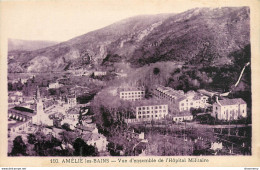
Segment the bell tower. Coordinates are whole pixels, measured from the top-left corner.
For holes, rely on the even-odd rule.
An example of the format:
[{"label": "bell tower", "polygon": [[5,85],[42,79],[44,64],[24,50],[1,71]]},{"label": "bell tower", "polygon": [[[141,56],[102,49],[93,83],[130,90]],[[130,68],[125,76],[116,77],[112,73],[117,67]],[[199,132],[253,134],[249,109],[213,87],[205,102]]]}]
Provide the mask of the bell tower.
[{"label": "bell tower", "polygon": [[39,87],[37,85],[37,88],[36,95],[34,99],[35,103],[35,110],[36,114],[33,118],[33,123],[38,125],[42,124],[44,117],[43,103],[40,93]]}]

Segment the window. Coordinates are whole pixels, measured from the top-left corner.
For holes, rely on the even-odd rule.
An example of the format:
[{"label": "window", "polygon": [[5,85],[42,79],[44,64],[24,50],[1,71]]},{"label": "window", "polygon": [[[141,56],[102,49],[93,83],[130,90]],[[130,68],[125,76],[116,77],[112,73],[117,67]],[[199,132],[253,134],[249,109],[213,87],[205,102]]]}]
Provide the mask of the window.
[{"label": "window", "polygon": [[137,117],[140,118],[141,118],[141,116]]},{"label": "window", "polygon": [[166,110],[163,110],[163,112],[166,112]]},{"label": "window", "polygon": [[151,116],[147,115],[147,119],[148,118]]},{"label": "window", "polygon": [[145,114],[143,117],[144,118],[146,118]]},{"label": "window", "polygon": [[181,103],[181,106],[184,106],[184,103]]},{"label": "window", "polygon": [[190,105],[193,105],[193,103],[190,103]]},{"label": "window", "polygon": [[147,111],[147,114],[151,112]]},{"label": "window", "polygon": [[141,110],[141,107],[139,107],[138,110]]},{"label": "window", "polygon": [[163,106],[159,106],[159,109],[163,108],[161,107]]}]

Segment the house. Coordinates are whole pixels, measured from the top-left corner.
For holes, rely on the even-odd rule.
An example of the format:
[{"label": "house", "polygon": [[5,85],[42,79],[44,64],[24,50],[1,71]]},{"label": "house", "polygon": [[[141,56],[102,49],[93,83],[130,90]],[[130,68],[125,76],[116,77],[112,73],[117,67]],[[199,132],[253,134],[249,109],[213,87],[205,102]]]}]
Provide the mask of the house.
[{"label": "house", "polygon": [[138,100],[140,100],[144,98],[145,96],[145,92],[144,88],[138,87],[122,87],[124,88],[120,88],[119,87],[118,92],[120,99],[133,101]]},{"label": "house", "polygon": [[9,92],[8,95],[8,103],[10,104],[13,103],[11,104],[16,104],[16,105],[20,104],[24,102],[23,93],[19,91],[15,91],[17,92]]},{"label": "house", "polygon": [[211,114],[211,116],[217,119],[222,120],[228,120],[226,121],[234,120],[238,120],[239,118],[243,118],[247,117],[247,104],[243,99],[239,98],[231,99],[225,98],[222,100],[217,100],[213,105],[213,111]]},{"label": "house", "polygon": [[107,73],[104,71],[94,71],[93,75],[94,73],[94,76],[105,76]]},{"label": "house", "polygon": [[25,129],[29,127],[30,127],[31,123],[31,120],[27,120],[29,121],[22,122],[18,122],[10,124],[8,124],[8,131],[12,133],[16,133],[19,132],[27,130]]},{"label": "house", "polygon": [[67,113],[66,117],[70,119],[78,120],[80,115],[80,112],[78,108],[70,108],[67,112]]},{"label": "house", "polygon": [[176,115],[173,115],[172,118],[174,122],[178,122],[189,121],[193,120],[193,115],[189,112],[182,112]]},{"label": "house", "polygon": [[91,145],[97,148],[98,152],[103,152],[107,151],[107,148],[108,142],[105,136],[102,135],[98,133],[88,133],[84,135],[83,134],[82,139],[89,145]]},{"label": "house", "polygon": [[135,139],[140,140],[144,140],[144,132],[139,133],[141,134],[135,132],[134,130],[130,131],[132,130],[126,130],[128,131],[124,131],[122,135],[124,136],[129,140]]},{"label": "house", "polygon": [[223,147],[222,142],[211,142],[211,148],[209,148],[215,151],[218,150],[222,150]]},{"label": "house", "polygon": [[77,103],[76,95],[69,95],[65,98],[67,99],[67,103],[69,106],[70,107],[74,107],[78,104]]},{"label": "house", "polygon": [[50,83],[49,86],[50,89],[54,89],[59,88],[63,86],[62,84],[59,84],[59,82],[53,82],[55,83]]}]

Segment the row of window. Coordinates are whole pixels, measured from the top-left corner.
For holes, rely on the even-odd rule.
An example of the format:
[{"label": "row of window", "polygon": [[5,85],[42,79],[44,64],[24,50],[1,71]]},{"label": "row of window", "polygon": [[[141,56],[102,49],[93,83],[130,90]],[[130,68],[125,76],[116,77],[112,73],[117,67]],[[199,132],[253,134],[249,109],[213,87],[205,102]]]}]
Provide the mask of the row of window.
[{"label": "row of window", "polygon": [[121,97],[122,99],[127,98],[141,98],[143,96],[140,95],[136,96],[138,95],[134,96],[123,96]]},{"label": "row of window", "polygon": [[143,114],[141,113],[145,114],[156,113],[162,113],[160,112],[166,113],[166,110],[157,110],[159,111],[156,110],[154,111],[149,112],[151,111],[141,111],[143,112],[139,111],[138,114]]},{"label": "row of window", "polygon": [[161,118],[162,117],[161,113],[160,115],[150,115],[152,116],[148,115],[138,116],[139,119],[146,118]]},{"label": "row of window", "polygon": [[165,105],[163,106],[148,106],[144,107],[146,106],[140,107],[138,107],[138,110],[143,110],[156,109],[160,109],[164,108],[165,110],[166,106]]},{"label": "row of window", "polygon": [[121,92],[121,95],[127,95],[140,94],[144,94],[144,91],[140,91],[138,92]]}]

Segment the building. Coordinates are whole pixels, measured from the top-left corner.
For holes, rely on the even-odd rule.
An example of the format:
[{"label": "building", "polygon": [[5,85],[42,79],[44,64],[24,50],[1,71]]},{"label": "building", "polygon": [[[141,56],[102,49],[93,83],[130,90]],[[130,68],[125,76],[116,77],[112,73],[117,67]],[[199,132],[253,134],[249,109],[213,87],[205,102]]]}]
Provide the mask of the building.
[{"label": "building", "polygon": [[198,92],[204,95],[208,96],[212,98],[215,94],[214,92],[211,92],[204,89],[201,89],[197,90]]},{"label": "building", "polygon": [[144,132],[139,133],[141,134],[135,132],[134,130],[130,131],[132,130],[127,130],[125,131],[124,131],[122,135],[126,137],[128,141],[129,140],[134,140],[132,139],[140,140],[144,140]]},{"label": "building", "polygon": [[106,137],[98,133],[88,133],[84,135],[83,134],[82,139],[89,145],[91,145],[97,148],[98,152],[106,152],[107,150],[108,141],[107,141]]},{"label": "building", "polygon": [[145,96],[145,92],[144,88],[128,87],[123,87],[125,88],[120,88],[119,87],[118,92],[120,99],[133,101],[138,100],[140,100],[144,98]]},{"label": "building", "polygon": [[79,120],[80,110],[77,108],[70,108],[67,112],[66,118],[73,119],[73,120],[77,120],[78,121]]},{"label": "building", "polygon": [[9,92],[8,95],[8,102],[9,104],[13,104],[17,105],[23,103],[24,102],[23,93],[18,91],[14,92]]},{"label": "building", "polygon": [[209,148],[215,151],[224,149],[223,148],[223,146],[222,142],[211,142],[211,148]]},{"label": "building", "polygon": [[188,121],[192,121],[193,119],[193,115],[189,112],[182,112],[179,114],[175,115],[174,114],[172,118],[174,122],[179,122]]},{"label": "building", "polygon": [[24,122],[27,121],[31,121],[33,118],[34,117],[36,116],[36,112],[35,114],[34,110],[23,107],[19,107],[17,106],[8,110],[8,117],[11,119]]},{"label": "building", "polygon": [[171,105],[171,112],[172,110],[173,114],[177,114],[181,112],[188,111],[192,108],[196,109],[201,108],[206,108],[208,105],[208,97],[204,95],[191,91],[185,94],[182,90],[175,90],[169,87],[159,86],[154,89],[153,90],[153,94],[156,98],[160,99],[164,99],[168,101]]},{"label": "building", "polygon": [[168,113],[168,105],[166,104],[158,105],[154,104],[156,105],[149,105],[137,106],[136,109],[136,120],[139,121],[148,121],[160,119],[165,118],[165,117]]},{"label": "building", "polygon": [[53,89],[62,87],[64,85],[57,83],[59,82],[53,82],[55,83],[50,83],[49,86],[50,89]]},{"label": "building", "polygon": [[67,103],[69,106],[70,107],[74,107],[78,104],[77,103],[76,95],[68,95],[67,98]]},{"label": "building", "polygon": [[11,133],[15,133],[23,131],[27,131],[25,130],[31,126],[31,120],[29,120],[24,122],[19,122],[8,124],[8,132]]},{"label": "building", "polygon": [[107,73],[104,71],[94,71],[93,75],[94,73],[94,76],[105,76]]},{"label": "building", "polygon": [[166,99],[166,100],[171,102],[175,102],[175,100],[179,98],[184,96],[184,91],[180,90],[175,90],[169,87],[159,86],[158,86],[152,90],[153,95],[159,99]]},{"label": "building", "polygon": [[239,118],[243,118],[247,117],[247,105],[245,101],[243,99],[239,98],[232,99],[224,98],[223,100],[219,100],[217,99],[215,103],[213,105],[213,111],[211,114],[211,116],[217,119],[222,120],[228,120],[226,121],[234,120],[238,120]]}]

